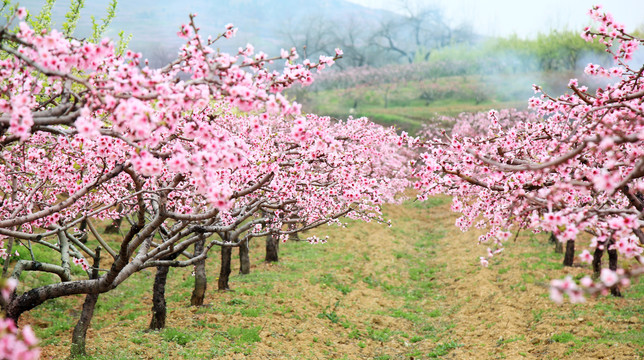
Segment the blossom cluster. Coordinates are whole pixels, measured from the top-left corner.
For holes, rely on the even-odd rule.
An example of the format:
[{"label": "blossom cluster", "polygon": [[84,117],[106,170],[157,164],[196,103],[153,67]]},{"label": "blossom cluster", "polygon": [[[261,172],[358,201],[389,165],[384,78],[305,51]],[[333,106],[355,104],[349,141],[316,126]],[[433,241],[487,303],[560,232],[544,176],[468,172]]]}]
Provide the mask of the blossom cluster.
[{"label": "blossom cluster", "polygon": [[[40,349],[36,347],[38,340],[30,326],[26,325],[19,330],[12,319],[0,319],[0,359],[11,360],[34,360],[39,358],[40,353]],[[0,280],[0,288],[3,298],[8,301],[10,294],[13,293],[17,285],[17,281],[13,278]]]},{"label": "blossom cluster", "polygon": [[[321,58],[318,63],[299,64],[294,62],[298,55],[294,48],[286,53],[284,72],[269,71],[265,65],[283,57],[269,59],[264,53],[256,54],[250,44],[237,55],[221,53],[211,48],[217,39],[231,37],[235,30],[231,25],[216,39],[201,37],[191,15],[191,23],[183,26],[181,32],[187,40],[176,60],[163,69],[152,69],[142,64],[141,55],[130,51],[118,56],[112,42],[105,39],[96,44],[65,38],[60,32],[36,33],[24,22],[20,22],[17,33],[10,32],[8,23],[2,33],[3,41],[17,45],[1,48],[10,55],[2,60],[0,107],[0,142],[6,146],[1,147],[0,188],[4,194],[14,194],[0,205],[0,227],[6,227],[9,222],[15,225],[51,227],[73,217],[91,204],[110,203],[126,194],[113,188],[108,198],[100,198],[107,193],[89,193],[101,182],[106,170],[123,164],[146,177],[163,176],[171,172],[191,178],[200,193],[205,194],[212,204],[222,209],[228,208],[233,190],[223,181],[215,182],[219,172],[245,165],[248,149],[238,135],[231,134],[221,120],[214,126],[213,118],[227,118],[217,110],[229,104],[239,110],[256,112],[254,130],[271,127],[270,123],[290,116],[306,121],[300,114],[299,104],[289,102],[280,92],[295,83],[309,84],[312,80],[311,70],[329,66],[342,54]],[[79,195],[63,209],[51,210],[61,195]],[[114,183],[123,183],[124,173],[115,175]],[[294,133],[295,140],[301,140],[301,134]],[[187,75],[189,80],[181,81]]]},{"label": "blossom cluster", "polygon": [[[628,285],[628,281],[613,279],[639,275],[641,269],[644,235],[640,230],[644,222],[644,182],[642,168],[644,153],[644,105],[644,82],[640,65],[629,65],[634,52],[643,41],[629,34],[606,13],[595,7],[590,14],[599,23],[596,29],[587,28],[582,36],[589,40],[598,39],[615,58],[615,66],[607,69],[590,64],[585,71],[593,76],[610,77],[613,82],[594,91],[572,79],[569,84],[571,92],[554,98],[535,85],[537,95],[528,102],[533,112],[525,113],[491,111],[487,114],[469,115],[465,114],[454,120],[453,130],[441,132],[434,128],[428,128],[416,144],[423,150],[417,166],[415,187],[421,191],[419,197],[423,199],[430,194],[447,193],[454,197],[452,209],[463,214],[456,222],[463,231],[473,226],[490,230],[478,239],[483,243],[493,240],[496,250],[488,250],[488,256],[480,259],[484,266],[494,253],[503,246],[508,229],[528,228],[537,231],[550,231],[561,241],[575,241],[582,232],[593,234],[590,247],[602,250],[616,250],[624,259],[636,259],[633,269],[609,269],[602,272],[599,283],[584,281],[580,287],[572,286],[570,279],[553,282],[553,298],[559,299],[559,293],[566,293],[575,301],[582,301],[583,292],[599,293],[593,289]],[[592,262],[591,252],[585,251],[580,255],[583,261]]]},{"label": "blossom cluster", "polygon": [[[312,71],[327,68],[343,54],[338,48],[333,55],[299,63],[296,49],[284,50],[274,59],[248,45],[229,55],[215,50],[214,43],[235,34],[232,25],[216,37],[202,38],[192,16],[189,24],[181,27],[178,35],[187,40],[175,60],[163,68],[151,69],[137,52],[126,51],[120,56],[108,39],[96,45],[62,37],[59,33],[36,33],[23,23],[15,33],[6,27],[1,39],[16,46],[6,48],[6,66],[0,70],[0,131],[0,238],[11,236],[66,255],[54,266],[23,270],[54,272],[67,282],[48,285],[39,300],[68,295],[70,281],[75,283],[74,292],[95,293],[95,284],[69,277],[71,263],[89,270],[88,260],[98,255],[82,243],[82,237],[94,236],[115,261],[98,279],[100,291],[110,291],[138,270],[168,264],[167,256],[205,239],[204,251],[186,259],[174,260],[169,266],[191,266],[207,257],[207,252],[215,246],[238,246],[253,237],[272,235],[280,238],[325,224],[341,224],[340,217],[388,223],[380,211],[383,203],[400,201],[399,194],[409,185],[409,152],[395,129],[375,124],[364,118],[341,120],[301,113],[299,105],[291,102],[280,92],[296,83],[306,85],[313,81]],[[126,218],[129,228],[117,250],[104,243],[94,225],[100,220]],[[8,308],[13,318],[39,304],[24,294],[12,298]],[[283,60],[283,71],[268,70],[269,63]],[[25,122],[22,115],[30,116],[33,122]]]}]

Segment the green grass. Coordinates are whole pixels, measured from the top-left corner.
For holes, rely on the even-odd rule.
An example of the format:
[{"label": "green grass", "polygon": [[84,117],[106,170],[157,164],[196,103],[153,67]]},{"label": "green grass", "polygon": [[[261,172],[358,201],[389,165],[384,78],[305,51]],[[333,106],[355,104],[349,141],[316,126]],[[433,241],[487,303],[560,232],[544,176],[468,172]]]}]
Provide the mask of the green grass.
[{"label": "green grass", "polygon": [[404,204],[405,207],[409,207],[417,209],[429,209],[450,203],[452,201],[450,197],[446,196],[435,196],[437,197],[432,197],[424,201],[420,201],[415,199],[408,201]]},{"label": "green grass", "polygon": [[333,274],[327,273],[322,275],[311,277],[311,284],[320,284],[325,286],[329,288],[333,288],[345,295],[351,292],[352,288],[349,285],[342,282],[335,278]]},{"label": "green grass", "polygon": [[261,341],[259,334],[261,328],[259,327],[244,328],[240,327],[233,327],[228,328],[226,332],[226,336],[231,342],[231,351],[235,353],[241,353],[245,355],[250,355],[252,352],[252,348],[254,343]]},{"label": "green grass", "polygon": [[384,342],[390,341],[392,337],[395,334],[391,330],[387,328],[383,329],[378,329],[368,328],[366,337],[370,338],[375,341]]},{"label": "green grass", "polygon": [[447,355],[450,351],[459,347],[463,345],[455,341],[451,341],[444,343],[440,344],[431,352],[428,355],[429,358],[436,358],[441,357]]},{"label": "green grass", "polygon": [[187,345],[190,342],[196,340],[196,335],[191,333],[172,328],[166,328],[161,332],[161,336],[164,341],[169,342],[173,342],[183,346]]},{"label": "green grass", "polygon": [[[305,104],[306,110],[314,113],[342,118],[352,115],[357,116],[365,116],[378,123],[399,128],[413,134],[422,128],[423,124],[437,121],[442,116],[455,116],[463,112],[485,112],[492,108],[526,108],[528,99],[532,94],[530,85],[536,81],[516,82],[516,75],[511,76],[513,81],[510,81],[510,75],[500,75],[492,77],[473,75],[471,76],[450,76],[435,79],[430,82],[403,82],[395,84],[362,87],[351,89],[320,91],[306,97]],[[535,73],[527,76],[534,77]]]},{"label": "green grass", "polygon": [[[177,319],[173,312],[182,311],[181,323],[169,321],[167,329],[157,332],[145,332],[150,316],[149,301],[155,270],[138,273],[117,288],[99,297],[95,316],[102,318],[91,325],[96,330],[106,327],[122,329],[130,350],[110,345],[100,345],[101,353],[87,359],[130,359],[145,358],[146,351],[158,348],[161,353],[157,358],[213,359],[247,356],[257,357],[257,343],[287,343],[303,332],[314,332],[315,336],[307,339],[312,351],[298,354],[299,358],[342,358],[339,344],[351,347],[380,359],[414,358],[419,359],[462,356],[472,350],[472,340],[455,337],[453,316],[470,297],[460,297],[449,290],[450,285],[480,271],[493,272],[499,291],[525,291],[525,287],[547,284],[551,276],[559,276],[561,254],[555,254],[543,235],[523,236],[517,243],[507,242],[508,250],[484,271],[477,266],[474,252],[464,255],[472,258],[472,264],[462,271],[448,272],[441,252],[451,225],[428,216],[439,207],[447,208],[451,200],[446,197],[435,197],[426,202],[408,201],[398,208],[393,228],[384,228],[377,230],[390,238],[391,250],[384,255],[368,243],[374,233],[363,226],[350,227],[342,233],[332,228],[321,228],[317,235],[333,234],[328,244],[316,246],[303,242],[285,244],[281,249],[281,263],[267,266],[261,263],[262,242],[253,244],[254,267],[250,275],[232,274],[230,281],[233,291],[217,293],[213,288],[218,271],[218,261],[209,262],[209,293],[211,297],[208,306],[190,310],[187,303],[195,280],[184,271],[171,268],[167,291],[170,320]],[[571,322],[594,330],[593,335],[582,336],[566,327],[540,340],[540,344],[551,342],[565,344],[568,354],[603,344],[644,348],[642,326],[644,309],[639,301],[644,295],[644,285],[636,282],[624,292],[625,299],[603,298],[593,306],[582,305],[565,308],[552,307],[527,310],[526,331],[535,331],[545,325]],[[75,324],[83,297],[77,297],[49,301],[34,312],[40,323],[34,327],[43,345],[58,344],[68,346],[68,333]],[[491,344],[500,350],[492,353],[491,358],[511,357],[508,343],[525,344],[533,338],[525,333],[491,340]],[[353,315],[350,308],[363,292],[388,301],[386,306]],[[269,327],[276,321],[295,321],[287,333],[277,333]],[[602,312],[605,323],[593,320],[596,325],[576,321],[596,312]],[[341,236],[350,236],[359,241],[355,248],[348,249]],[[529,252],[512,252],[512,247],[527,244],[531,247]],[[504,282],[515,271],[521,271],[520,281]],[[501,322],[488,321],[479,325],[486,329],[498,327]],[[389,344],[405,344],[403,352],[394,352]],[[602,326],[616,322],[628,324],[622,328]],[[519,260],[516,267],[509,267],[509,259]],[[323,329],[335,335],[331,338],[316,329]],[[387,326],[392,323],[404,325],[393,330]],[[307,289],[315,289],[317,296],[307,293]],[[468,348],[453,351],[463,345]]]}]

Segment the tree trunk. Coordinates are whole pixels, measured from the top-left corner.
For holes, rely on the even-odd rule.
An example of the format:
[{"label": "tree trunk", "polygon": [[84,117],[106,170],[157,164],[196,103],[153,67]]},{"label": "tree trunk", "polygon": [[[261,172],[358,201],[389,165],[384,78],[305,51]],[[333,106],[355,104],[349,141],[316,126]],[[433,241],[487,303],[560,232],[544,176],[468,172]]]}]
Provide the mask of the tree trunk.
[{"label": "tree trunk", "polygon": [[249,274],[250,272],[249,246],[249,242],[247,239],[244,243],[240,244],[239,248],[240,264],[240,274]]},{"label": "tree trunk", "polygon": [[555,253],[563,253],[563,243],[559,241],[558,240],[554,234],[551,231],[549,241],[555,245]]},{"label": "tree trunk", "polygon": [[152,316],[149,328],[151,330],[159,330],[165,328],[166,315],[165,288],[169,267],[165,266],[157,267],[157,271],[153,288],[153,297]]},{"label": "tree trunk", "polygon": [[[207,287],[207,279],[206,274],[205,259],[198,262],[195,266],[194,273],[195,271],[195,283],[191,298],[191,306],[202,306],[204,302],[205,294]],[[205,240],[201,238],[195,245],[195,249],[194,256],[197,256],[203,252],[204,248],[204,244]]]},{"label": "tree trunk", "polygon": [[[301,241],[300,237],[299,236],[299,232],[292,232],[291,234],[290,232],[288,239],[291,241]],[[294,224],[288,227],[288,229],[292,231],[293,230],[297,228],[297,224]]]},{"label": "tree trunk", "polygon": [[80,318],[74,329],[72,336],[71,353],[71,358],[81,357],[86,355],[86,335],[90,325],[93,314],[99,295],[98,293],[94,294],[87,294],[82,310]]},{"label": "tree trunk", "polygon": [[13,237],[9,237],[7,241],[6,252],[7,256],[4,260],[4,262],[2,272],[2,277],[6,279],[7,275],[11,261],[11,255],[12,257],[14,239]]},{"label": "tree trunk", "polygon": [[[169,270],[169,266],[158,266],[153,287],[152,312],[152,316],[149,328],[151,330],[159,330],[165,328],[166,317],[167,311],[165,297],[165,287]],[[181,254],[178,252],[165,257],[164,260],[174,260]]]},{"label": "tree trunk", "polygon": [[599,249],[601,245],[598,244],[593,254],[592,266],[593,268],[593,275],[595,278],[599,278],[601,271],[602,258],[604,251],[603,249]]},{"label": "tree trunk", "polygon": [[[13,253],[13,248],[14,238],[10,236],[7,241],[6,250],[7,257],[4,260],[2,272],[2,278],[6,278],[11,261],[11,257]],[[17,179],[15,175],[11,175],[11,199],[14,203],[16,201],[16,197],[18,185]]]},{"label": "tree trunk", "polygon": [[220,274],[218,282],[218,290],[230,290],[228,282],[231,271],[231,263],[232,247],[228,246],[221,246],[221,267]]},{"label": "tree trunk", "polygon": [[[613,248],[612,250],[611,248],[614,244],[614,240],[609,241],[609,247],[607,251],[609,260],[609,269],[616,272],[617,268],[618,254],[617,249]],[[611,294],[614,296],[620,297],[622,296],[618,285],[617,284],[612,287],[611,288]]]},{"label": "tree trunk", "polygon": [[266,252],[265,261],[268,262],[278,262],[279,260],[278,256],[279,246],[279,241],[278,237],[274,236],[273,234],[269,234],[266,238]]},{"label": "tree trunk", "polygon": [[575,244],[573,240],[568,240],[566,243],[566,249],[563,264],[565,266],[573,266],[575,250]]},{"label": "tree trunk", "polygon": [[[129,262],[127,254],[127,247],[131,240],[137,235],[145,237],[150,236],[152,231],[148,229],[142,232],[143,226],[139,224],[133,224],[123,239],[119,254],[106,274],[98,279],[77,280],[51,284],[38,287],[28,291],[18,296],[14,294],[5,309],[6,318],[11,318],[17,325],[21,315],[25,312],[35,308],[48,300],[64,296],[93,293],[97,291],[100,293],[106,292],[114,288],[117,284],[113,283],[117,277]],[[130,272],[124,276],[127,277],[132,274]]]},{"label": "tree trunk", "polygon": [[[80,317],[73,331],[70,353],[71,351],[71,358],[81,357],[86,356],[86,335],[89,328],[95,307],[99,296],[99,292],[87,294]],[[91,279],[98,279],[99,275],[98,271],[100,263],[100,257],[101,247],[96,247],[93,268],[91,275]]]}]

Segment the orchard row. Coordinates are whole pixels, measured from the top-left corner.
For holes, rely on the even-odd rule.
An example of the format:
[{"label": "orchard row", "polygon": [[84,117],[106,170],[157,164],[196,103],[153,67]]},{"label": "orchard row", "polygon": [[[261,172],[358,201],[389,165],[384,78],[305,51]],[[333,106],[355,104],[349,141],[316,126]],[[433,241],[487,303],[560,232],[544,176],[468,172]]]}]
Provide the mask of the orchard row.
[{"label": "orchard row", "polygon": [[[585,29],[583,38],[603,44],[616,61],[613,67],[587,66],[587,74],[612,79],[612,84],[593,92],[571,79],[570,93],[555,98],[535,86],[536,96],[529,101],[532,112],[499,111],[458,117],[450,131],[429,127],[415,138],[361,119],[338,120],[300,112],[300,107],[281,94],[294,84],[309,85],[320,71],[342,57],[342,52],[299,63],[295,48],[272,58],[249,45],[232,55],[214,50],[217,42],[234,35],[236,29],[230,24],[217,37],[202,37],[193,15],[177,34],[187,40],[174,61],[159,69],[150,69],[137,53],[119,50],[107,39],[89,43],[69,38],[56,31],[37,31],[21,20],[25,11],[18,8],[0,32],[0,230],[4,275],[10,277],[0,302],[7,317],[3,340],[23,345],[3,348],[5,358],[36,358],[33,334],[26,327],[19,336],[13,324],[22,314],[53,298],[81,294],[87,295],[72,343],[72,354],[84,354],[85,335],[98,297],[144,269],[157,267],[151,328],[162,328],[165,321],[164,285],[169,267],[186,267],[196,274],[192,305],[202,305],[205,292],[205,264],[213,248],[221,248],[222,268],[219,289],[227,288],[231,249],[239,246],[244,267],[248,268],[248,242],[257,237],[267,238],[267,261],[276,260],[278,244],[306,230],[326,224],[342,226],[342,217],[384,223],[380,205],[403,200],[401,193],[413,183],[421,201],[434,194],[453,195],[452,209],[463,214],[455,224],[465,231],[473,225],[489,229],[478,241],[490,244],[488,255],[480,258],[484,266],[503,249],[503,242],[519,230],[547,231],[568,247],[567,263],[574,254],[574,241],[584,232],[592,235],[593,255],[586,248],[581,255],[583,261],[593,262],[597,276],[575,283],[569,278],[552,282],[551,298],[561,302],[565,293],[575,302],[584,301],[584,293],[615,293],[642,272],[642,213],[644,209],[643,98],[642,67],[629,64],[642,40],[629,35],[611,16],[594,7],[590,13],[598,27]],[[60,281],[18,292],[14,284],[25,271],[54,273]],[[104,238],[98,223],[118,225],[120,237],[116,245]],[[29,249],[29,256],[10,261],[17,249]],[[601,269],[602,253],[608,252],[609,268]],[[285,65],[281,72],[271,70],[278,62]],[[82,267],[85,276],[74,275],[75,267]],[[618,256],[627,261],[618,267]],[[311,236],[311,243],[325,241]]]}]

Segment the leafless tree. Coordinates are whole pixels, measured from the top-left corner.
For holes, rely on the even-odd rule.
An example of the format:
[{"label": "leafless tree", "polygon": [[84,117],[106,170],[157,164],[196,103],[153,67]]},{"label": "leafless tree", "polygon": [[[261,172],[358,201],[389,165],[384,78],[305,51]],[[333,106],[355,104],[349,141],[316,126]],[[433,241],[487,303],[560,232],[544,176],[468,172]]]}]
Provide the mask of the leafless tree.
[{"label": "leafless tree", "polygon": [[441,8],[434,6],[417,6],[407,1],[401,1],[401,10],[402,15],[390,17],[381,21],[379,28],[372,37],[372,42],[383,50],[397,54],[410,64],[417,60],[428,60],[433,50],[441,48],[460,42],[469,41],[472,37],[471,29],[467,26],[453,27],[446,18]]}]

